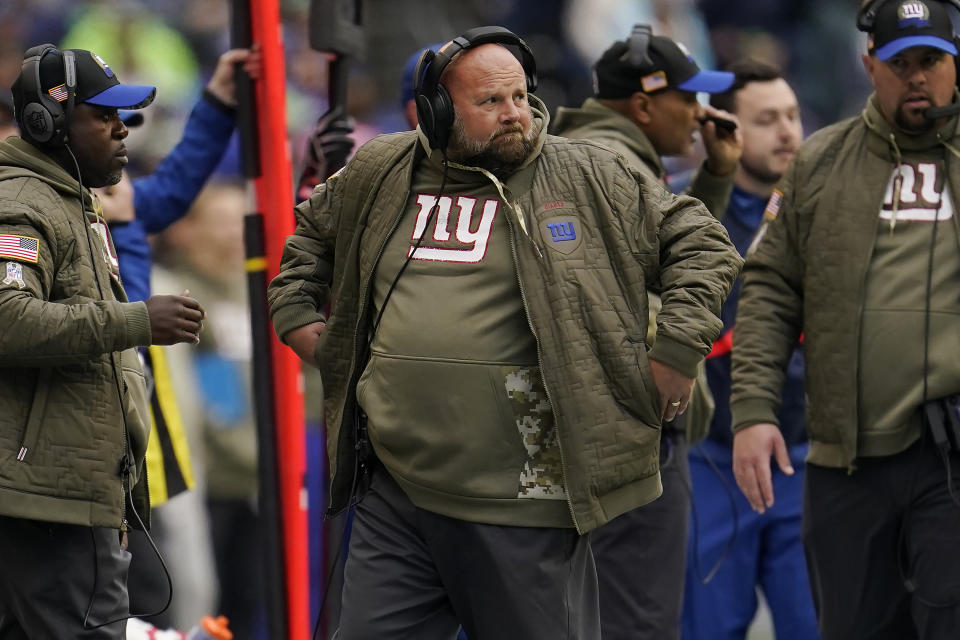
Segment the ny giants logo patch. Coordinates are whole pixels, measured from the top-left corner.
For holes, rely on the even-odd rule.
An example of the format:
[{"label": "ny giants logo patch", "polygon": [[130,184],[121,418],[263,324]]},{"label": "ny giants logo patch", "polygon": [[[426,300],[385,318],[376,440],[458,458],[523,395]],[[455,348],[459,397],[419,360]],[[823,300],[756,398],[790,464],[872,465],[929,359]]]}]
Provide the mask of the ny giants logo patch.
[{"label": "ny giants logo patch", "polygon": [[564,254],[571,254],[582,245],[582,234],[580,226],[580,221],[577,217],[568,215],[562,216],[552,216],[540,222],[539,227],[543,243],[552,249]]}]

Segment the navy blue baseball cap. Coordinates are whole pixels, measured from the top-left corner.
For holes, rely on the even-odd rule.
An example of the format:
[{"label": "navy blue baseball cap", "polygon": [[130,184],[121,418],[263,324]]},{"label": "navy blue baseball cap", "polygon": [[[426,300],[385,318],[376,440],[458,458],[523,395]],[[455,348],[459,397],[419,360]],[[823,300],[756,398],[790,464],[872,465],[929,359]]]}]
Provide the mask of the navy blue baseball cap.
[{"label": "navy blue baseball cap", "polygon": [[444,43],[434,43],[417,51],[408,58],[404,65],[401,80],[401,92],[400,97],[401,107],[405,107],[408,102],[415,99],[414,93],[415,81],[414,75],[417,63],[424,52],[428,50],[436,51],[440,49]]},{"label": "navy blue baseball cap", "polygon": [[922,0],[887,1],[878,9],[872,33],[868,37],[868,51],[882,61],[886,61],[900,52],[911,47],[924,46],[940,49],[954,56],[958,53],[954,40],[954,32],[952,23],[946,7],[943,3],[938,1],[926,2]]},{"label": "navy blue baseball cap", "polygon": [[626,98],[637,92],[652,94],[665,89],[672,89],[689,92],[720,93],[730,88],[735,80],[732,72],[701,70],[685,46],[671,39],[660,36],[650,36],[646,61],[637,65],[632,59],[629,41],[618,41],[608,48],[594,66],[597,97],[603,99]]}]

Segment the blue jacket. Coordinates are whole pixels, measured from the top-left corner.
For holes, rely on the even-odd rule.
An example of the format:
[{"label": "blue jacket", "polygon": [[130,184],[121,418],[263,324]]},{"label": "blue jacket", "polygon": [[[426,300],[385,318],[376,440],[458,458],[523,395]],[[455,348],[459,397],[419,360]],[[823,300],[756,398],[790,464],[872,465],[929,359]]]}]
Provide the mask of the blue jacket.
[{"label": "blue jacket", "polygon": [[[722,308],[723,331],[706,361],[707,380],[716,404],[708,438],[732,448],[731,416],[729,403],[731,390],[731,357],[732,337],[742,281],[738,279]],[[797,345],[790,360],[785,381],[779,418],[781,431],[789,449],[806,441],[805,420],[804,361],[802,345]],[[767,199],[758,197],[735,186],[725,216],[721,221],[741,255],[745,254],[762,220]]]},{"label": "blue jacket", "polygon": [[150,295],[150,270],[152,263],[147,234],[160,232],[185,214],[223,157],[235,126],[235,112],[205,92],[192,110],[180,141],[151,174],[133,180],[135,220],[128,223],[112,223],[110,227],[120,266],[121,277],[129,301],[146,300]]}]

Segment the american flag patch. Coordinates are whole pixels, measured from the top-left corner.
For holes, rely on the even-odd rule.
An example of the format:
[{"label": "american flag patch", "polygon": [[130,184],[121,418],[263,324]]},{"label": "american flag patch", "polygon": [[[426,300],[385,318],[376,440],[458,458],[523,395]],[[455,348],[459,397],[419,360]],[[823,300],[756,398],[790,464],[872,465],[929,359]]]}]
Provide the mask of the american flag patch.
[{"label": "american flag patch", "polygon": [[641,84],[643,91],[648,93],[667,87],[668,81],[665,72],[661,70],[645,76],[641,80]]},{"label": "american flag patch", "polygon": [[38,260],[38,254],[39,244],[38,239],[34,238],[11,235],[0,235],[0,256],[16,258],[22,260],[36,263]]},{"label": "american flag patch", "polygon": [[68,92],[65,86],[65,83],[47,90],[51,97],[59,102],[62,102],[68,99]]},{"label": "american flag patch", "polygon": [[783,193],[775,188],[764,211],[764,216],[769,219],[777,218],[783,197]]}]

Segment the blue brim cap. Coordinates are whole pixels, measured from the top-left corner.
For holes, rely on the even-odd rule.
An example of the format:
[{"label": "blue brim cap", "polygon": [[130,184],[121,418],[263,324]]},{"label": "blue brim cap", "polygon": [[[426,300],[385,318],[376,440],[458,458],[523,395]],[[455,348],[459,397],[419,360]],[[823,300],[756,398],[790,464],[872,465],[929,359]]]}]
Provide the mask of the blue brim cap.
[{"label": "blue brim cap", "polygon": [[151,86],[124,84],[116,84],[93,96],[86,98],[83,102],[96,105],[121,109],[139,109],[147,106],[152,103],[156,93],[156,88]]},{"label": "blue brim cap", "polygon": [[911,47],[924,46],[939,49],[953,55],[957,55],[958,51],[954,44],[936,36],[924,35],[917,35],[915,36],[908,36],[896,39],[876,49],[875,54],[879,60],[885,61],[902,51]]},{"label": "blue brim cap", "polygon": [[676,85],[675,89],[691,92],[700,92],[712,94],[726,91],[733,85],[735,78],[734,73],[722,71],[712,71],[700,70],[694,75],[680,84]]}]

